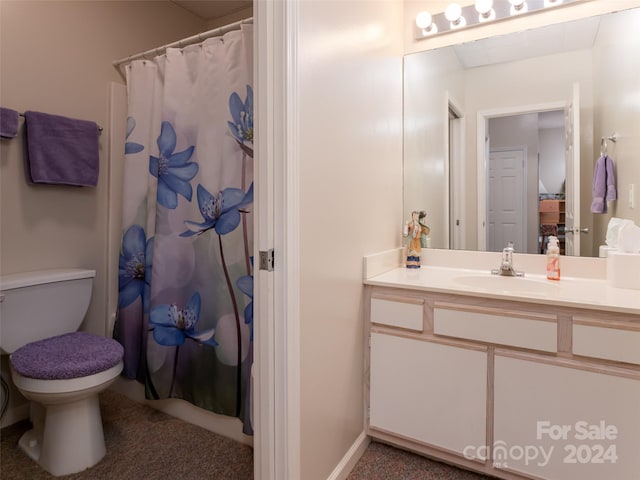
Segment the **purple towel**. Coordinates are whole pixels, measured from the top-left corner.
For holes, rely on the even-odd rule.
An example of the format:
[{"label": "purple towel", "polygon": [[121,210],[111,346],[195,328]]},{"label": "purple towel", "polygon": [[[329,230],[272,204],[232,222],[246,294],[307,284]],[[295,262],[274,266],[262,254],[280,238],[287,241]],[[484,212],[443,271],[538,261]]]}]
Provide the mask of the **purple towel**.
[{"label": "purple towel", "polygon": [[593,181],[592,192],[593,198],[591,208],[591,213],[608,213],[607,201],[617,200],[616,180],[613,162],[609,156],[605,155],[599,158],[596,162]]},{"label": "purple towel", "polygon": [[19,115],[17,111],[11,109],[5,108],[0,107],[0,137],[5,138],[13,138],[17,136],[18,129]]},{"label": "purple towel", "polygon": [[37,112],[27,111],[25,115],[25,124],[26,128],[28,172],[32,183],[60,184],[79,186],[96,186],[99,172],[99,147],[98,136],[99,132],[97,124],[91,121],[80,120]]},{"label": "purple towel", "polygon": [[122,346],[115,340],[86,332],[73,332],[30,343],[16,350],[11,356],[11,363],[17,372],[26,377],[47,380],[77,378],[91,375],[105,371],[117,365],[122,359],[124,351]]}]

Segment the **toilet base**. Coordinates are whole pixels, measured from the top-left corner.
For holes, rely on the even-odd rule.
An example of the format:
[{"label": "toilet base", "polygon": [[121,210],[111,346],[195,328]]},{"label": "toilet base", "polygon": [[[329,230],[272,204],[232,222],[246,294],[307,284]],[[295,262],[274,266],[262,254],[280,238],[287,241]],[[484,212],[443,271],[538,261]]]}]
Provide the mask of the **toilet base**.
[{"label": "toilet base", "polygon": [[42,405],[32,402],[32,416],[33,428],[23,434],[19,441],[19,446],[24,452],[44,469],[55,476],[67,475],[80,472],[97,464],[106,455],[106,448],[99,406],[98,394],[95,394],[73,402],[53,405],[49,405],[45,410]]}]

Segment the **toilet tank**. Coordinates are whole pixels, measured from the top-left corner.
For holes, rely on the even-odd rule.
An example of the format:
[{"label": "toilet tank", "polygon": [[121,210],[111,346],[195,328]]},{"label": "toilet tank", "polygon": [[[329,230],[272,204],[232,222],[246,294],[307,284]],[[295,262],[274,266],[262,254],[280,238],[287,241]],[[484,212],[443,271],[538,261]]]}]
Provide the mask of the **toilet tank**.
[{"label": "toilet tank", "polygon": [[4,275],[0,276],[0,346],[2,353],[9,354],[27,343],[62,334],[78,331],[89,306],[95,270],[77,269],[54,269]]}]

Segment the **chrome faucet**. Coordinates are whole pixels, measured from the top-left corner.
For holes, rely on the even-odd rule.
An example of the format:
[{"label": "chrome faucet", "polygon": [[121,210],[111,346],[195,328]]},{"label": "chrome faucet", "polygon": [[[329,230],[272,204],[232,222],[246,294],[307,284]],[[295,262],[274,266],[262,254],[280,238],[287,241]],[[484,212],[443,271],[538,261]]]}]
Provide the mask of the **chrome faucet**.
[{"label": "chrome faucet", "polygon": [[508,276],[523,277],[525,272],[520,272],[516,271],[513,267],[513,254],[514,250],[512,242],[509,242],[507,247],[504,248],[502,252],[502,259],[500,267],[497,269],[492,269],[491,274],[504,276]]}]

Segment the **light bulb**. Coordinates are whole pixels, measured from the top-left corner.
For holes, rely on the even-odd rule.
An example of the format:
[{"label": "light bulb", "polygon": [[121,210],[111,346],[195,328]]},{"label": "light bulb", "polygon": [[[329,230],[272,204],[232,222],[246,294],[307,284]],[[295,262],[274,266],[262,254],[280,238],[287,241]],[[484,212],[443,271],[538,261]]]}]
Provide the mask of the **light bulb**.
[{"label": "light bulb", "polygon": [[431,35],[437,33],[438,29],[436,24],[432,22],[432,17],[427,11],[421,11],[416,17],[416,24],[421,30],[423,36]]},{"label": "light bulb", "polygon": [[460,5],[456,3],[451,3],[445,10],[445,17],[450,23],[450,28],[458,28],[466,25],[466,21],[462,14],[462,9]]},{"label": "light bulb", "polygon": [[445,18],[451,22],[454,22],[459,19],[461,15],[462,9],[460,5],[456,3],[451,3],[445,10]]},{"label": "light bulb", "polygon": [[496,14],[494,9],[492,8],[493,4],[493,0],[476,0],[475,7],[479,15],[479,22],[484,22],[496,19]]},{"label": "light bulb", "polygon": [[421,11],[416,17],[416,23],[417,27],[421,29],[425,29],[429,27],[431,25],[432,21],[432,15],[425,11]]},{"label": "light bulb", "polygon": [[493,0],[476,0],[475,5],[476,10],[481,14],[484,15],[488,14],[491,10],[493,5]]}]

